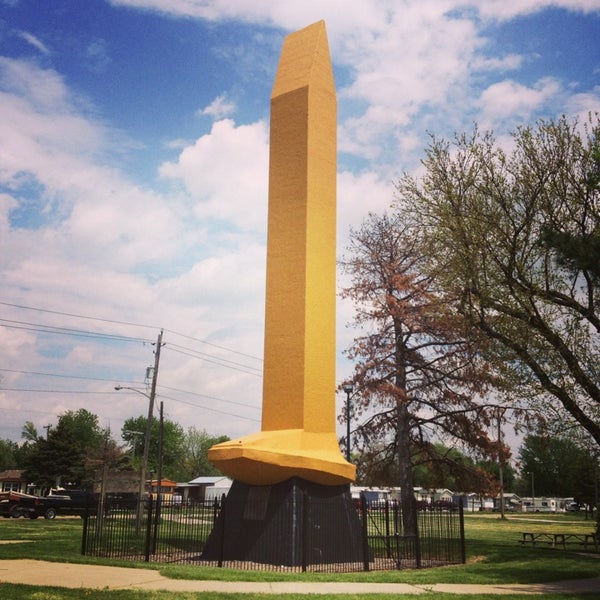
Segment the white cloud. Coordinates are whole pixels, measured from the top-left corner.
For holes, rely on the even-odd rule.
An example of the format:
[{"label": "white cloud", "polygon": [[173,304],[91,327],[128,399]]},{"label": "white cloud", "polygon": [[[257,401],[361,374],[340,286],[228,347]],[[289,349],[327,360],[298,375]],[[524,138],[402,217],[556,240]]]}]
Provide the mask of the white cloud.
[{"label": "white cloud", "polygon": [[[492,113],[477,114],[488,103],[492,110],[494,89],[491,83],[487,98],[478,104],[476,88],[487,77],[495,77],[498,72],[518,71],[524,66],[524,57],[514,53],[498,56],[486,55],[486,39],[483,26],[491,21],[503,22],[511,18],[539,12],[550,7],[563,7],[572,11],[600,11],[598,0],[486,0],[466,2],[462,0],[427,0],[400,2],[393,0],[356,0],[349,11],[344,0],[294,2],[262,0],[218,0],[208,3],[198,0],[112,0],[115,4],[141,7],[171,14],[215,21],[234,19],[272,25],[288,31],[303,27],[322,18],[327,24],[330,47],[336,63],[351,73],[347,83],[338,87],[338,96],[343,106],[352,106],[351,110],[340,115],[340,149],[369,161],[375,167],[388,169],[394,164],[398,168],[398,156],[406,157],[404,165],[413,165],[415,156],[406,154],[409,145],[402,143],[410,127],[413,150],[425,143],[424,132],[433,130],[450,135],[456,130],[469,128],[473,120],[488,119]],[[551,101],[550,88],[531,88],[534,96],[517,101],[517,121],[526,113],[526,103]],[[414,130],[420,130],[421,134],[416,140]]]},{"label": "white cloud", "polygon": [[600,86],[597,86],[588,92],[575,94],[568,98],[566,105],[566,109],[568,113],[577,116],[582,122],[587,120],[588,114],[600,113]]},{"label": "white cloud", "polygon": [[[163,193],[141,187],[115,166],[111,150],[119,144],[113,132],[81,110],[85,104],[75,97],[57,73],[27,62],[0,60],[1,103],[0,146],[12,150],[1,155],[0,182],[5,191],[0,196],[0,276],[3,282],[3,301],[19,305],[47,307],[73,315],[87,315],[115,321],[162,326],[257,355],[261,354],[264,285],[267,159],[267,133],[264,123],[238,127],[231,121],[215,123],[211,134],[184,148],[177,162],[163,166],[178,189]],[[11,343],[0,346],[0,361],[6,369],[17,363],[22,370],[83,374],[92,371],[127,380],[134,376],[139,380],[152,357],[149,347],[107,348],[103,343],[69,338],[48,345],[32,334],[10,329]],[[197,358],[165,351],[165,368],[160,382],[179,389],[194,389],[199,393],[259,403],[261,377],[203,362]],[[16,408],[7,412],[15,430],[28,419],[41,423],[62,410],[85,407],[104,416],[118,432],[123,419],[145,412],[138,399],[107,404],[107,397],[45,393],[43,411],[37,411],[39,396],[0,391],[0,405]],[[169,410],[182,423],[196,424],[214,433],[244,434],[256,430],[257,410],[224,426],[218,402],[208,400],[203,414],[188,405],[171,403]],[[64,325],[65,317],[42,313],[23,316],[21,309],[3,306],[3,319]],[[81,321],[80,329],[100,329],[131,335],[131,326]],[[113,382],[78,383],[92,390],[112,391]],[[15,387],[36,387],[24,375],[15,378]],[[153,339],[157,330],[145,326],[138,334]],[[227,229],[210,229],[210,220],[220,219]],[[225,405],[220,408],[232,415],[236,412]],[[188,380],[178,378],[185,374],[196,373]],[[33,205],[28,213],[25,198]],[[165,336],[173,344],[174,334]]]},{"label": "white cloud", "polygon": [[[255,22],[271,21],[286,27],[297,28],[321,18],[331,21],[363,23],[367,29],[374,21],[379,20],[396,11],[402,12],[410,8],[411,2],[400,3],[395,0],[352,0],[352,10],[348,10],[347,0],[306,0],[300,3],[293,0],[281,0],[277,2],[270,0],[214,0],[210,2],[203,0],[110,0],[112,4],[155,10],[167,14],[200,18],[212,21],[235,18]],[[424,10],[429,12],[476,11],[485,19],[508,19],[516,16],[534,13],[549,7],[559,7],[586,13],[600,11],[598,0],[472,0],[468,2],[461,0],[421,0]]]},{"label": "white cloud", "polygon": [[600,5],[597,0],[478,0],[480,1],[471,3],[478,11],[482,17],[489,19],[507,20],[515,17],[534,13],[549,7],[558,7],[573,11],[578,11],[586,13],[600,11]]},{"label": "white cloud", "polygon": [[108,50],[106,40],[99,38],[95,38],[89,42],[85,50],[85,55],[87,62],[88,69],[94,72],[99,73],[104,72],[111,61]]},{"label": "white cloud", "polygon": [[228,221],[243,230],[264,231],[266,226],[268,167],[268,134],[266,125],[260,122],[250,125],[236,126],[232,119],[214,122],[210,134],[201,137],[191,146],[186,147],[179,156],[177,162],[164,163],[160,169],[161,175],[181,182],[187,194],[194,200],[197,217]]},{"label": "white cloud", "polygon": [[523,56],[512,54],[500,57],[487,57],[479,56],[475,57],[472,63],[472,68],[477,71],[507,71],[519,69],[523,64],[524,60]]},{"label": "white cloud", "polygon": [[210,104],[206,107],[198,111],[199,115],[209,116],[215,119],[220,119],[228,116],[235,112],[236,107],[234,103],[228,100],[226,95],[224,94],[219,96]]},{"label": "white cloud", "polygon": [[525,120],[530,119],[542,105],[562,94],[562,90],[559,82],[552,78],[542,78],[532,88],[511,80],[502,81],[491,85],[483,91],[479,100],[482,112],[480,123],[485,127],[500,122],[508,117],[513,121],[518,119]]},{"label": "white cloud", "polygon": [[23,100],[42,113],[52,111],[67,113],[72,110],[71,97],[62,78],[56,71],[43,69],[31,62],[11,59],[0,56],[0,86],[7,92]]},{"label": "white cloud", "polygon": [[20,36],[28,43],[39,51],[45,55],[51,54],[49,48],[38,38],[32,34],[28,32],[21,32]]}]

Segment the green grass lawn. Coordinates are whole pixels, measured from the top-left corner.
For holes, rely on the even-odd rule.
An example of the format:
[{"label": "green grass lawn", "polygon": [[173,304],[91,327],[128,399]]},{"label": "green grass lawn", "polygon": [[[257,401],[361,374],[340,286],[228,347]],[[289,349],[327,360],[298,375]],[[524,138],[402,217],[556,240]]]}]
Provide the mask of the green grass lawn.
[{"label": "green grass lawn", "polygon": [[[216,579],[250,581],[298,580],[303,581],[362,581],[422,584],[433,583],[534,583],[600,576],[600,554],[584,551],[575,546],[567,550],[547,546],[523,547],[518,542],[521,531],[539,531],[592,533],[594,522],[576,514],[561,514],[511,515],[504,521],[494,514],[468,514],[464,517],[467,542],[467,564],[429,569],[343,574],[287,573],[242,571],[190,565],[162,565],[142,562],[134,563],[81,556],[82,520],[77,518],[60,518],[53,521],[14,519],[0,519],[0,540],[27,540],[26,543],[0,545],[0,559],[28,558],[44,560],[114,565],[157,569],[167,577],[191,579]],[[35,588],[40,595],[32,596],[34,587],[5,585],[0,586],[0,596],[11,598],[35,598],[39,600],[53,600],[57,598],[116,598],[126,600],[133,598],[169,598],[175,595],[144,592],[101,592],[90,592],[83,596],[81,591],[55,590]],[[178,594],[176,598],[220,598],[214,594]],[[552,596],[555,600],[583,598],[584,596],[570,595],[566,596]],[[483,600],[485,596],[471,596],[470,600]],[[230,600],[238,595],[229,594],[221,596]],[[461,600],[459,595],[446,595],[455,600]],[[252,600],[253,596],[244,594],[239,597]],[[379,595],[378,599],[383,600],[387,596]],[[293,596],[286,595],[287,600],[292,600]],[[501,596],[509,600],[514,596]],[[436,600],[444,597],[437,595]]]}]

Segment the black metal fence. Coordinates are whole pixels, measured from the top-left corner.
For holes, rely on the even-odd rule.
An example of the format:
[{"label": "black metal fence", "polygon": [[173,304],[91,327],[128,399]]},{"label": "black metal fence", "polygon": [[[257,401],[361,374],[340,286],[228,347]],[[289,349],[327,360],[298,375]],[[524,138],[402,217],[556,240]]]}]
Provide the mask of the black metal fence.
[{"label": "black metal fence", "polygon": [[[293,535],[301,538],[298,542],[303,557],[296,565],[266,564],[241,560],[224,560],[218,557],[208,560],[202,556],[205,545],[223,508],[222,500],[172,505],[150,501],[141,504],[104,501],[104,507],[85,516],[82,543],[82,554],[127,560],[206,565],[243,569],[290,571],[347,572],[432,567],[465,562],[464,525],[462,507],[417,509],[417,518],[408,531],[403,519],[401,507],[395,502],[380,503],[375,507],[369,507],[363,498],[355,507],[361,530],[360,559],[352,562],[321,562],[318,558],[319,533],[310,527],[300,526],[294,530]],[[292,534],[282,530],[271,534],[273,539],[260,541],[275,547]],[[311,498],[310,512],[318,515],[319,501]]]}]

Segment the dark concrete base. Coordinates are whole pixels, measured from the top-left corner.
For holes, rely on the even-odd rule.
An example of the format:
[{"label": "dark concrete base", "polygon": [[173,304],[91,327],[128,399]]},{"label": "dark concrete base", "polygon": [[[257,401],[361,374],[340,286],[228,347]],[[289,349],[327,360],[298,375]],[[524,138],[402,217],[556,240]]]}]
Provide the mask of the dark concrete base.
[{"label": "dark concrete base", "polygon": [[226,499],[222,510],[202,552],[201,559],[215,561],[248,561],[266,564],[296,566],[343,562],[363,562],[361,523],[351,498],[349,485],[339,486],[324,486],[298,478],[293,478],[272,486],[252,486],[235,481]]}]

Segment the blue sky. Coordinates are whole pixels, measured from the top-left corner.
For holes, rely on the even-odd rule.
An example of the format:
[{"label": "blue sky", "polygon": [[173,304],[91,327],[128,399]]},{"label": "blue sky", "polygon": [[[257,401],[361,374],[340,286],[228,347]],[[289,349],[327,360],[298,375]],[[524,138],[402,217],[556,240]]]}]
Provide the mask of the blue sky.
[{"label": "blue sky", "polygon": [[[40,429],[66,410],[86,407],[117,433],[126,418],[146,413],[146,399],[139,393],[113,390],[116,384],[144,387],[144,371],[153,361],[153,345],[161,326],[165,331],[158,390],[168,418],[220,435],[240,436],[260,430],[261,379],[268,165],[269,98],[284,35],[321,19],[326,21],[338,92],[338,249],[342,255],[351,225],[357,227],[368,211],[383,211],[393,199],[394,180],[417,169],[429,132],[448,137],[477,123],[502,138],[516,126],[559,115],[580,116],[600,109],[600,0],[485,0],[316,0],[112,0],[0,0],[0,409],[0,437],[18,440],[23,423],[31,419]],[[352,341],[352,306],[338,302],[338,348],[340,352]],[[352,367],[339,357],[338,382]]]}]

